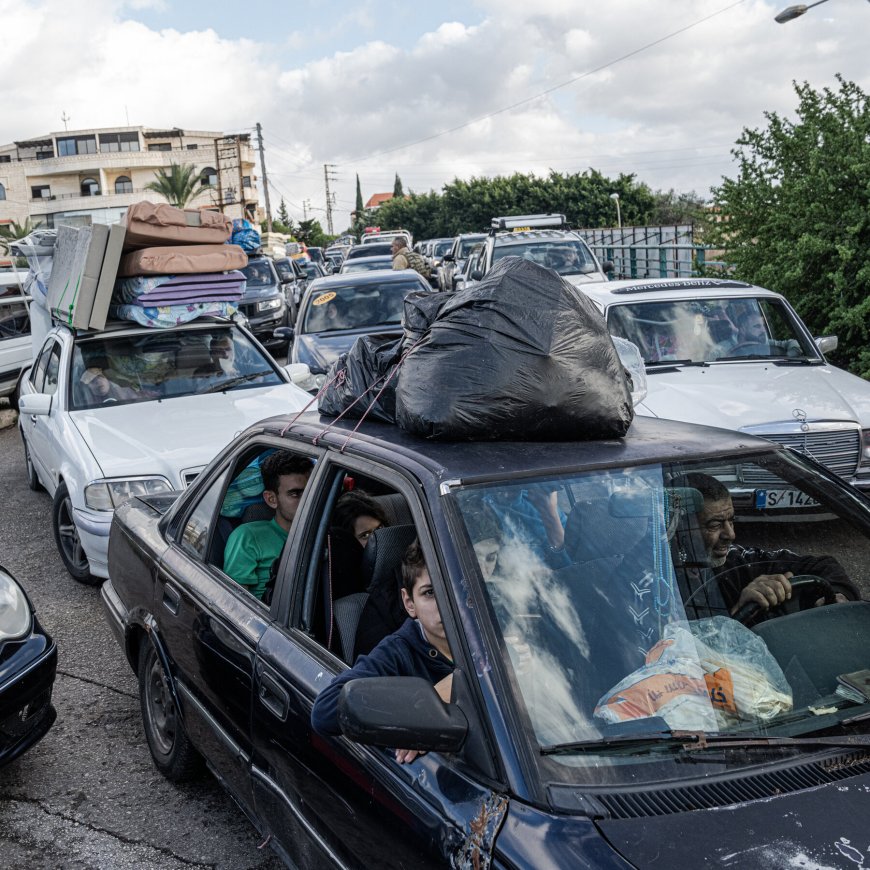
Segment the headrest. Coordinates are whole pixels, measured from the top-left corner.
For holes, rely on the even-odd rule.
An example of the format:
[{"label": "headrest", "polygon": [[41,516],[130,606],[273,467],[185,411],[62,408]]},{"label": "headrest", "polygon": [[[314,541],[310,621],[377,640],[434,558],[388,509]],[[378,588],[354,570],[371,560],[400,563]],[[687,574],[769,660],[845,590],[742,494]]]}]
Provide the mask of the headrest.
[{"label": "headrest", "polygon": [[363,578],[367,585],[383,581],[385,579],[395,578],[400,568],[403,557],[407,549],[416,537],[416,529],[414,525],[400,525],[380,528],[372,533],[363,554],[362,566]]}]

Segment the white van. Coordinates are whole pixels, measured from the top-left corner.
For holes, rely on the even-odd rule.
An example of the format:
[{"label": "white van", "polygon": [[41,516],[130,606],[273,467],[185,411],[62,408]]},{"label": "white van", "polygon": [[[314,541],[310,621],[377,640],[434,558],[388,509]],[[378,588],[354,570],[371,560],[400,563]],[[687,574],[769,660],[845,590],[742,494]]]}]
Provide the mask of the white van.
[{"label": "white van", "polygon": [[26,296],[19,282],[19,275],[14,272],[0,272],[0,397],[9,396],[14,392],[18,378],[23,368],[29,366],[32,360],[32,351],[29,310],[30,298]]}]

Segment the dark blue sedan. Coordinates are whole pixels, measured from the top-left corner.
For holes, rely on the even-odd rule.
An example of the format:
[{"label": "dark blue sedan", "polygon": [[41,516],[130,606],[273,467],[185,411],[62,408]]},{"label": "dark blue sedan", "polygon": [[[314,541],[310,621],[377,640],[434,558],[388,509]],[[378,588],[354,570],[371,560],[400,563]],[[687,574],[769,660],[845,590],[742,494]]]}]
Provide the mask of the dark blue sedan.
[{"label": "dark blue sedan", "polygon": [[301,304],[296,324],[290,362],[307,364],[320,387],[330,366],[342,353],[349,350],[359,335],[373,334],[396,337],[402,334],[403,299],[411,292],[433,292],[427,281],[413,270],[384,270],[355,274],[344,274],[322,278],[311,283]]},{"label": "dark blue sedan", "polygon": [[[131,498],[114,515],[103,603],[116,638],[139,677],[145,735],[156,766],[170,779],[183,779],[205,760],[270,845],[294,868],[643,868],[854,866],[868,850],[867,799],[870,788],[870,501],[796,451],[744,434],[638,417],[624,439],[551,443],[450,443],[421,440],[388,425],[330,420],[309,414],[269,418],[243,433],[182,493]],[[397,597],[399,565],[416,539],[453,669],[449,703],[421,678],[395,675],[348,681],[337,704],[341,734],[312,728],[312,708],[320,693],[398,624],[406,634],[414,628]],[[224,545],[231,530],[264,518],[259,462],[278,448],[314,463],[266,596],[256,597],[224,571]],[[362,543],[338,527],[341,494],[353,490],[378,502],[381,525]],[[790,572],[792,597],[776,605],[737,606],[753,582]],[[428,752],[399,764],[398,749]],[[757,494],[774,491],[793,495],[762,503]]]}]

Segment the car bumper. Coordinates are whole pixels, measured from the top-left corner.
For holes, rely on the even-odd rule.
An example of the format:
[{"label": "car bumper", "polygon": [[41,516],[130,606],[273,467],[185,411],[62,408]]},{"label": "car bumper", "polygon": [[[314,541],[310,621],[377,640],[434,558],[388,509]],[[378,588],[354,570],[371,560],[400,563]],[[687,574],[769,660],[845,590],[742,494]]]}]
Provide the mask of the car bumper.
[{"label": "car bumper", "polygon": [[[127,654],[127,628],[128,615],[127,610],[113,586],[110,578],[101,587],[100,594],[105,618],[116,641]],[[135,666],[131,660],[131,666]]]},{"label": "car bumper", "polygon": [[[34,635],[22,644],[19,650],[13,654],[11,660],[4,662],[4,671],[13,671],[0,688],[0,766],[12,761],[39,741],[50,729],[56,718],[56,711],[50,702],[57,664],[57,648],[53,641],[42,635]],[[33,653],[34,646],[40,650],[30,662],[26,661]],[[24,659],[20,667],[16,666],[16,658]]]},{"label": "car bumper", "polygon": [[96,512],[83,510],[76,508],[74,512],[75,521],[81,543],[89,562],[91,574],[96,577],[107,578],[108,574],[107,560],[108,554],[108,543],[112,520],[113,512]]}]

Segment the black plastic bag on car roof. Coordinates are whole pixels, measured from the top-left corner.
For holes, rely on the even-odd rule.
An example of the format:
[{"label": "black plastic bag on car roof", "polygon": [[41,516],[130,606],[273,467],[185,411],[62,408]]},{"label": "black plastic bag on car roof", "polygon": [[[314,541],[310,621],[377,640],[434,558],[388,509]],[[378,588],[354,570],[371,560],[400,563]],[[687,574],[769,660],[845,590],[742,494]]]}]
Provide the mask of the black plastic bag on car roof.
[{"label": "black plastic bag on car roof", "polygon": [[441,440],[583,440],[624,436],[633,418],[633,407],[625,372],[601,314],[589,298],[552,271],[520,258],[508,257],[498,262],[480,284],[451,295],[441,308],[423,340],[408,353],[400,369],[396,393],[396,421],[403,428],[422,437]]},{"label": "black plastic bag on car roof", "polygon": [[420,291],[407,294],[404,300],[402,322],[406,338],[402,348],[406,350],[423,337],[444,306],[451,298],[449,294]]},{"label": "black plastic bag on car roof", "polygon": [[317,403],[320,414],[335,417],[342,415],[356,419],[364,417],[395,424],[395,396],[396,376],[389,378],[401,356],[403,339],[399,338],[385,341],[383,336],[363,335],[356,340],[349,351],[339,357],[330,367],[327,377],[328,384]]}]

